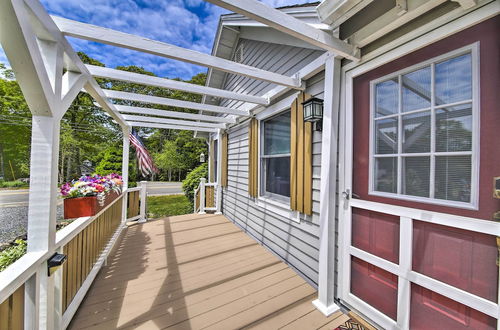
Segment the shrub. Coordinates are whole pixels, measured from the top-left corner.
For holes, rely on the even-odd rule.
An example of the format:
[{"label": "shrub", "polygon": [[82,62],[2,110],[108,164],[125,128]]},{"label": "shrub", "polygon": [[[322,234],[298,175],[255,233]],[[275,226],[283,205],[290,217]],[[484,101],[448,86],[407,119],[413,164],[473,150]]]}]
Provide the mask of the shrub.
[{"label": "shrub", "polygon": [[8,248],[1,252],[0,253],[0,272],[4,270],[10,265],[20,258],[26,253],[27,243],[26,241],[20,239],[15,241],[15,245],[12,246]]},{"label": "shrub", "polygon": [[208,178],[208,163],[204,163],[199,166],[186,175],[186,179],[182,183],[182,188],[184,193],[192,204],[194,200],[194,191],[199,185],[201,177]]},{"label": "shrub", "polygon": [[0,188],[10,188],[25,187],[29,187],[29,184],[25,182],[17,180],[18,181],[0,181]]}]

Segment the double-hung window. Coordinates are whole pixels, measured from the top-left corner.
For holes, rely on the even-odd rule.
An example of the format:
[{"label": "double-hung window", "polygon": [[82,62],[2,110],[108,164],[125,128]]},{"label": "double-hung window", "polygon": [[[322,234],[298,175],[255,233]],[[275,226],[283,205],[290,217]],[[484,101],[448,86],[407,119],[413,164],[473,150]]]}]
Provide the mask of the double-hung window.
[{"label": "double-hung window", "polygon": [[291,115],[289,110],[269,118],[261,121],[261,176],[261,195],[271,197],[283,201],[288,201],[290,196],[290,151]]},{"label": "double-hung window", "polygon": [[371,83],[371,172],[371,194],[427,202],[462,205],[466,204],[473,205],[477,179],[476,165],[479,149],[474,145],[478,137],[475,92],[474,63],[477,59],[473,48],[439,58],[385,77]]}]

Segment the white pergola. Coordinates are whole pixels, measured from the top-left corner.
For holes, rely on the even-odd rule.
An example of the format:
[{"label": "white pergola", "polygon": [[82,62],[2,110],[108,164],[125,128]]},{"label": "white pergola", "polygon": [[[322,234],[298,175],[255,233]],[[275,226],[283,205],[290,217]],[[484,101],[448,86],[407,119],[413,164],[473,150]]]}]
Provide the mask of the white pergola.
[{"label": "white pergola", "polygon": [[[292,76],[286,76],[177,46],[114,30],[49,15],[38,0],[0,0],[0,41],[14,71],[33,116],[28,228],[28,252],[41,255],[53,250],[55,240],[60,120],[79,92],[85,90],[123,129],[123,167],[124,189],[127,189],[129,140],[129,132],[133,126],[206,132],[219,135],[240,118],[253,116],[255,112],[271,104],[273,100],[290,90],[305,90],[304,81],[322,70],[326,70],[323,142],[323,159],[331,165],[322,167],[321,201],[321,233],[320,269],[318,306],[326,315],[336,310],[333,298],[334,259],[332,246],[334,206],[330,206],[335,190],[336,149],[329,146],[336,143],[338,109],[339,105],[340,58],[359,61],[359,49],[335,37],[332,31],[321,30],[280,11],[269,7],[256,0],[206,0],[214,4],[243,15],[303,41],[325,50],[324,54]],[[272,83],[276,86],[263,96],[252,95],[203,86],[162,78],[84,64],[68,42],[67,36],[83,39],[195,64]],[[104,89],[99,86],[95,78],[104,78],[194,93],[245,102],[247,110]],[[43,306],[52,305],[53,279],[46,276],[40,279],[40,285],[27,281],[26,286],[27,298],[40,287],[41,307],[33,302],[26,301],[40,317],[40,328],[55,329],[55,316],[43,310]],[[118,99],[197,110],[198,114],[132,106],[117,105],[112,101]],[[217,185],[217,211],[220,212],[221,188]],[[221,171],[219,158],[217,172]]]}]

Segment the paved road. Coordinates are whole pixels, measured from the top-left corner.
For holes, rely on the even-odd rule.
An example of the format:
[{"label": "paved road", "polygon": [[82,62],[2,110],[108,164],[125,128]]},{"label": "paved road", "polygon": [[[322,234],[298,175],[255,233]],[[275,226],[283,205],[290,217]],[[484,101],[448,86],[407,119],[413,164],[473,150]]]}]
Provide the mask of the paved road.
[{"label": "paved road", "polygon": [[148,195],[164,195],[177,194],[181,194],[183,193],[182,188],[182,183],[180,182],[148,182],[147,187],[147,191]]},{"label": "paved road", "polygon": [[5,207],[23,206],[27,206],[28,204],[28,192],[27,188],[22,190],[0,190],[0,208]]}]

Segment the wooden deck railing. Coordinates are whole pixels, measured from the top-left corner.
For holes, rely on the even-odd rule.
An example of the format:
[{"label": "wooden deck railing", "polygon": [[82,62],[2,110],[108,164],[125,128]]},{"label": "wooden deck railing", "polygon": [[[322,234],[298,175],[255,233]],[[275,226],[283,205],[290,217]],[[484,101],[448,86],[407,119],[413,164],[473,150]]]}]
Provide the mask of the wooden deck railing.
[{"label": "wooden deck railing", "polygon": [[22,285],[0,305],[0,330],[7,330],[24,329],[24,285]]},{"label": "wooden deck railing", "polygon": [[217,183],[206,183],[206,179],[202,178],[199,185],[194,192],[194,212],[204,213],[207,211],[217,211],[216,202],[217,195],[216,193]]},{"label": "wooden deck railing", "polygon": [[120,197],[116,202],[99,215],[91,219],[86,227],[63,247],[63,252],[67,257],[67,261],[63,267],[62,300],[63,298],[62,307],[64,312],[70,304],[100,256],[107,244],[122,222],[122,210],[121,199],[124,197]]},{"label": "wooden deck railing", "polygon": [[[78,218],[64,228],[57,232],[54,247],[47,251],[29,252],[16,262],[0,273],[0,330],[10,330],[28,328],[38,328],[40,324],[40,311],[45,310],[55,324],[49,328],[64,329],[68,326],[101,267],[106,263],[106,258],[120,235],[127,222],[134,220],[145,221],[146,198],[145,185],[141,187],[128,189],[95,216]],[[46,261],[56,252],[67,255],[67,262],[49,278],[54,284],[49,286],[40,280],[47,272]],[[43,292],[42,288],[54,288],[45,294],[53,297],[53,303],[45,306],[39,306],[40,302],[46,300],[39,297]]]}]

